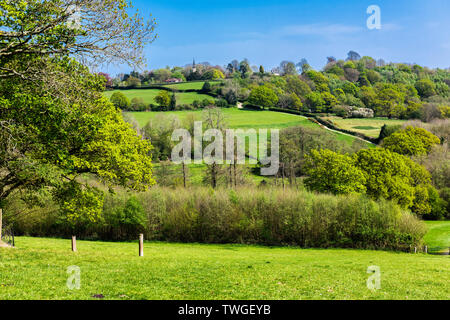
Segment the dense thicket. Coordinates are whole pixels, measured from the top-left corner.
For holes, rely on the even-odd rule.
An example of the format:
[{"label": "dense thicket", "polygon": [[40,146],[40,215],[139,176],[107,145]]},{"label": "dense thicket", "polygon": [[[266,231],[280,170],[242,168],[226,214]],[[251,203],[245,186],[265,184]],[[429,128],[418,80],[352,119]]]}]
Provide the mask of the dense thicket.
[{"label": "dense thicket", "polygon": [[[410,245],[418,244],[426,231],[423,223],[391,202],[383,200],[373,201],[364,196],[343,196],[321,195],[301,191],[274,189],[251,190],[247,189],[213,191],[207,188],[188,190],[183,189],[169,190],[156,188],[148,192],[137,195],[122,193],[106,196],[102,219],[99,223],[79,222],[76,227],[77,234],[85,238],[112,240],[136,239],[139,232],[145,233],[145,239],[171,241],[213,243],[246,243],[272,245],[296,245],[304,247],[341,247],[408,250]],[[38,236],[70,236],[72,231],[67,223],[49,210],[44,214],[17,217],[15,223],[18,232]]]}]

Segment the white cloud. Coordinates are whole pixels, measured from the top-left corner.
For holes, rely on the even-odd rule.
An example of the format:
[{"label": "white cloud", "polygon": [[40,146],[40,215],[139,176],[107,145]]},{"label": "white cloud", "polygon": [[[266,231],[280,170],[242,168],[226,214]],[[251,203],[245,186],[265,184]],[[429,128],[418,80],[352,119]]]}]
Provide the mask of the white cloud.
[{"label": "white cloud", "polygon": [[345,25],[337,24],[308,24],[306,25],[297,25],[287,26],[283,28],[277,33],[280,35],[289,36],[310,35],[323,36],[327,36],[341,34],[350,34],[359,32],[364,29],[361,27]]}]

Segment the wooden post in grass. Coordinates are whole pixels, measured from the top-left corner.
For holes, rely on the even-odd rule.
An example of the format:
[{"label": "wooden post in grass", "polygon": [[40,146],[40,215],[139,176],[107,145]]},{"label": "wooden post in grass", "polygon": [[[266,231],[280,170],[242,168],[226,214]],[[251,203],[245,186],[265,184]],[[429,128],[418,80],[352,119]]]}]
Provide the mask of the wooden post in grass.
[{"label": "wooden post in grass", "polygon": [[415,247],[415,255],[417,252],[417,247]]},{"label": "wooden post in grass", "polygon": [[144,251],[143,246],[144,236],[145,235],[141,234],[139,236],[139,256],[142,257],[144,256]]},{"label": "wooden post in grass", "polygon": [[429,247],[425,246],[425,254],[429,253],[428,252],[428,248]]},{"label": "wooden post in grass", "polygon": [[71,240],[72,246],[72,250],[73,252],[77,252],[76,240],[76,236],[72,236],[72,242]]}]

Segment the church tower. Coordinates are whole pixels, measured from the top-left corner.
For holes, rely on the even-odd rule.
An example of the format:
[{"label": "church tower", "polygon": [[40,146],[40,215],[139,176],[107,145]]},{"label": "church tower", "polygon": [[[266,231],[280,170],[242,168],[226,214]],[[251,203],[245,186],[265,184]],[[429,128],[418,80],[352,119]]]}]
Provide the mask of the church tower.
[{"label": "church tower", "polygon": [[195,72],[197,71],[196,68],[195,58],[193,58],[192,72],[196,73]]}]

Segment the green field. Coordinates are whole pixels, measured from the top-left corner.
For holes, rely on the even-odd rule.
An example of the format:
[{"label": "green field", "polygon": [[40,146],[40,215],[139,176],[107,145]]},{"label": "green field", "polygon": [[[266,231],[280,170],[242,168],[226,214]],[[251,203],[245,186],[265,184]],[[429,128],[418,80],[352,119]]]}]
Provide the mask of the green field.
[{"label": "green field", "polygon": [[381,128],[384,124],[393,125],[400,125],[406,122],[403,120],[396,120],[385,118],[375,118],[361,119],[351,118],[345,119],[338,117],[334,116],[332,117],[324,117],[324,119],[332,121],[334,124],[343,129],[362,133],[367,136],[377,138],[379,135]]},{"label": "green field", "polygon": [[[259,111],[231,108],[222,110],[226,118],[228,128],[233,129],[260,129],[264,128],[269,129],[280,129],[297,126],[301,126],[313,128],[320,128],[317,124],[312,122],[305,117],[292,114],[269,111]],[[201,121],[202,117],[202,111],[172,111],[170,112],[129,112],[129,114],[133,116],[141,127],[145,126],[150,119],[154,118],[157,114],[162,113],[166,115],[175,115],[181,120],[185,118],[190,113],[196,114]],[[352,136],[335,132],[332,133],[336,135],[337,140],[344,141],[350,144],[354,142],[356,138]]]},{"label": "green field", "polygon": [[[187,82],[172,84],[168,85],[164,85],[164,87],[165,87],[178,90],[200,90],[202,89],[205,82],[204,81],[201,81],[197,82]],[[209,81],[211,85],[217,84],[221,82],[219,81]]]},{"label": "green field", "polygon": [[[222,110],[229,128],[238,129],[258,129],[262,128],[279,129],[296,126],[318,127],[318,125],[308,120],[307,118],[295,115],[269,111],[256,111],[242,110],[234,108],[222,109]],[[162,113],[166,115],[175,115],[181,120],[185,118],[188,114],[196,114],[201,121],[203,111],[172,111],[170,112],[130,112],[129,114],[133,116],[141,126],[145,126],[149,120],[153,118],[158,114]]]},{"label": "green field", "polygon": [[[362,250],[277,248],[237,245],[219,245],[152,243],[145,243],[145,257],[138,257],[137,243],[111,243],[78,241],[78,253],[70,252],[70,240],[19,237],[15,249],[0,248],[0,300],[9,299],[95,299],[93,295],[103,295],[105,299],[255,299],[293,299],[297,300],[316,299],[450,299],[448,276],[450,261],[447,256],[440,256]],[[368,290],[366,283],[368,277],[367,268],[375,264],[381,268],[381,289],[376,291]],[[79,266],[81,270],[81,289],[70,291],[66,286],[68,266]]]},{"label": "green field", "polygon": [[430,229],[424,240],[427,245],[431,247],[450,247],[450,221],[426,221],[427,227]]},{"label": "green field", "polygon": [[[122,92],[131,100],[134,98],[142,98],[146,104],[156,104],[154,99],[158,94],[161,91],[157,89],[134,89],[130,90],[121,90],[107,91],[103,94],[109,99],[113,93],[118,91]],[[182,92],[180,93],[176,93],[177,103],[178,105],[185,104],[192,104],[196,100],[201,101],[205,99],[213,100],[214,99],[210,96],[193,92],[188,92],[186,93]]]}]

